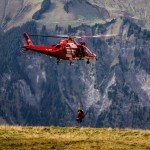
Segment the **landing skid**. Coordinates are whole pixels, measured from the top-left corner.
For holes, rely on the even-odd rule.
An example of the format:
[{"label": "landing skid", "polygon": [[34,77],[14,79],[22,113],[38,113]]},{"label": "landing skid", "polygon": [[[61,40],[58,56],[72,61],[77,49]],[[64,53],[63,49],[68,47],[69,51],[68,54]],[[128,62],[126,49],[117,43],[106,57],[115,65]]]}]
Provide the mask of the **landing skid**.
[{"label": "landing skid", "polygon": [[57,59],[56,63],[59,64],[60,64],[60,59]]}]

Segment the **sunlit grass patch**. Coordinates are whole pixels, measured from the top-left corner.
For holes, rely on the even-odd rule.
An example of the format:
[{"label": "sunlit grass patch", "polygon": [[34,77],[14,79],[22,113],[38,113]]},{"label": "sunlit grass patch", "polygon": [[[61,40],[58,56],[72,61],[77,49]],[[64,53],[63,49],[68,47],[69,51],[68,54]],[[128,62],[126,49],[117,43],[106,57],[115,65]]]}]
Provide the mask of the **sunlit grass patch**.
[{"label": "sunlit grass patch", "polygon": [[134,149],[138,150],[143,149],[150,149],[150,131],[148,130],[141,130],[123,129],[101,128],[85,128],[63,127],[35,127],[29,126],[25,127],[17,126],[0,126],[0,149],[4,150],[7,149],[16,149],[14,150],[21,149],[56,149],[65,149],[69,150],[82,149],[88,150],[89,149],[94,149],[92,150],[99,149],[97,150],[103,149],[101,150],[108,149],[115,149],[113,150],[120,149]]}]

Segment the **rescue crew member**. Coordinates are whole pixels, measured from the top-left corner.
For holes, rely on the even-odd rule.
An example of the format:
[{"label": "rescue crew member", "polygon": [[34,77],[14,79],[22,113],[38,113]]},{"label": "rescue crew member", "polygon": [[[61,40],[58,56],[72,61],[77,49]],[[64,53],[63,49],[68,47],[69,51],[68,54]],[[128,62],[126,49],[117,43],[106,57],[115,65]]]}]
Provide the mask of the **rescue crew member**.
[{"label": "rescue crew member", "polygon": [[85,116],[84,112],[82,111],[84,110],[78,109],[78,115],[76,119],[77,122],[81,123],[82,121]]}]

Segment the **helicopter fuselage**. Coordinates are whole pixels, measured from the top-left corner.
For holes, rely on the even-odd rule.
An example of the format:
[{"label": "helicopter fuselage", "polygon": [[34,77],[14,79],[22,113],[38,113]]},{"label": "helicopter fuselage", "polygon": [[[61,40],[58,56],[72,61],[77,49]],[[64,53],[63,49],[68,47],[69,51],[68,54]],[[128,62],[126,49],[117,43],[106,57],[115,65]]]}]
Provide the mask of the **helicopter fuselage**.
[{"label": "helicopter fuselage", "polygon": [[27,33],[24,33],[25,38],[27,42],[27,44],[21,47],[24,48],[22,49],[29,50],[37,52],[54,57],[56,57],[58,59],[71,60],[69,61],[76,60],[80,60],[87,59],[89,62],[89,59],[96,59],[96,54],[92,53],[85,45],[85,42],[81,42],[79,45],[74,39],[67,38],[60,40],[59,44],[50,46],[46,46],[34,45],[30,39]]}]

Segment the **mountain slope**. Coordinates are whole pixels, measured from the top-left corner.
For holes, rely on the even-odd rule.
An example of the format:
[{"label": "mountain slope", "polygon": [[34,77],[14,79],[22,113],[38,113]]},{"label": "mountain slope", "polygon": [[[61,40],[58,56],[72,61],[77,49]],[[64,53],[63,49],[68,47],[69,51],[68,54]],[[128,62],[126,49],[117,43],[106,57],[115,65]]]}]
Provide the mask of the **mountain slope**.
[{"label": "mountain slope", "polygon": [[[55,59],[46,58],[42,55],[31,53],[22,54],[18,53],[19,41],[21,37],[17,37],[18,33],[28,32],[33,33],[38,33],[37,26],[36,22],[31,22],[19,28],[11,30],[3,35],[1,39],[6,42],[1,45],[1,68],[1,78],[0,82],[1,88],[0,92],[1,98],[1,115],[4,120],[10,124],[35,125],[61,125],[63,126],[75,124],[76,111],[78,107],[82,107],[87,114],[83,124],[87,126],[102,126],[123,127],[146,128],[150,128],[149,108],[150,104],[149,85],[149,76],[150,70],[149,65],[149,42],[150,36],[148,31],[143,30],[130,20],[125,18],[119,18],[103,25],[99,24],[92,26],[82,25],[75,28],[68,28],[67,34],[78,34],[79,32],[86,34],[112,33],[116,32],[119,36],[111,38],[102,39],[96,39],[87,41],[89,48],[94,49],[99,59],[89,65],[81,61],[76,63],[70,67],[67,61],[63,61],[59,66],[55,65]],[[43,39],[33,38],[33,43],[42,43]],[[43,32],[47,32],[47,30],[43,28]],[[60,28],[63,33],[63,28]],[[56,27],[56,33],[58,32]]]},{"label": "mountain slope", "polygon": [[[139,1],[132,0],[128,1],[124,0],[119,1],[117,0],[113,1],[107,0],[108,1],[98,0],[87,0],[83,1],[77,0],[70,0],[66,1],[58,0],[32,0],[34,1],[29,0],[23,1],[25,0],[8,0],[6,1],[2,0],[0,3],[1,3],[0,16],[1,28],[5,30],[21,25],[26,22],[35,19],[38,24],[40,27],[44,24],[48,26],[46,27],[53,28],[58,24],[60,24],[66,28],[69,24],[73,26],[81,25],[82,23],[85,24],[104,23],[107,21],[120,16],[126,16],[134,18],[138,22],[142,23],[142,26],[149,28],[150,20],[150,16],[148,12],[149,12],[150,4],[149,0],[137,0]],[[33,17],[39,13],[41,13],[39,18],[37,19]]]},{"label": "mountain slope", "polygon": [[148,0],[112,0],[114,1],[110,0],[90,0],[88,1],[94,5],[97,5],[105,8],[109,11],[112,16],[126,15],[131,17],[137,20],[141,20],[145,26],[145,27],[149,28],[150,20],[150,13],[149,15],[150,9],[150,1]]},{"label": "mountain slope", "polygon": [[[137,21],[127,16],[118,17],[104,23],[88,24],[87,23],[91,18],[96,18],[105,19],[110,16],[107,10],[92,4],[87,1],[82,2],[80,7],[79,0],[71,1],[52,1],[50,2],[46,1],[36,1],[36,4],[29,1],[31,5],[28,10],[30,15],[28,16],[32,21],[22,24],[16,20],[14,26],[18,24],[21,26],[8,30],[11,25],[11,19],[3,27],[6,32],[0,31],[0,92],[0,119],[1,123],[25,125],[50,125],[75,126],[76,109],[79,107],[83,108],[86,113],[86,117],[83,125],[88,126],[99,127],[106,126],[117,127],[150,128],[150,110],[149,112],[150,102],[149,86],[150,62],[149,58],[150,56],[149,50],[150,44],[150,32],[140,27]],[[43,55],[30,52],[23,54],[19,52],[21,44],[20,41],[24,32],[35,34],[39,33],[46,34],[60,34],[78,35],[117,34],[118,36],[110,38],[105,38],[89,39],[86,41],[89,48],[95,52],[99,60],[88,65],[83,61],[76,62],[70,67],[67,61],[63,61],[59,66],[55,64],[56,60],[43,56]],[[56,39],[52,39],[32,38],[33,43],[49,45],[60,42]],[[87,10],[83,9],[81,14],[86,20],[86,24],[77,24],[76,22],[80,17],[78,11],[87,7],[90,12],[90,18],[86,17]],[[66,15],[66,21],[61,20],[60,13],[56,14],[57,10],[61,10],[61,14]],[[68,25],[73,20],[69,20],[70,15],[77,18],[73,25]],[[51,24],[49,21],[54,19],[61,21],[61,25],[57,23]],[[38,10],[32,11],[31,6],[37,6]],[[5,14],[9,11],[6,8]],[[57,16],[53,18],[53,13]],[[49,7],[44,6],[48,3]],[[19,5],[23,7],[25,5]],[[74,8],[80,8],[79,10]],[[7,2],[7,7],[9,6]]]},{"label": "mountain slope", "polygon": [[40,9],[42,0],[35,0],[37,1],[29,0],[1,0],[0,3],[0,8],[1,6],[0,13],[0,27],[5,30],[7,30],[13,27],[18,26],[22,24],[28,22],[26,21],[31,21],[32,17],[33,14]]}]

